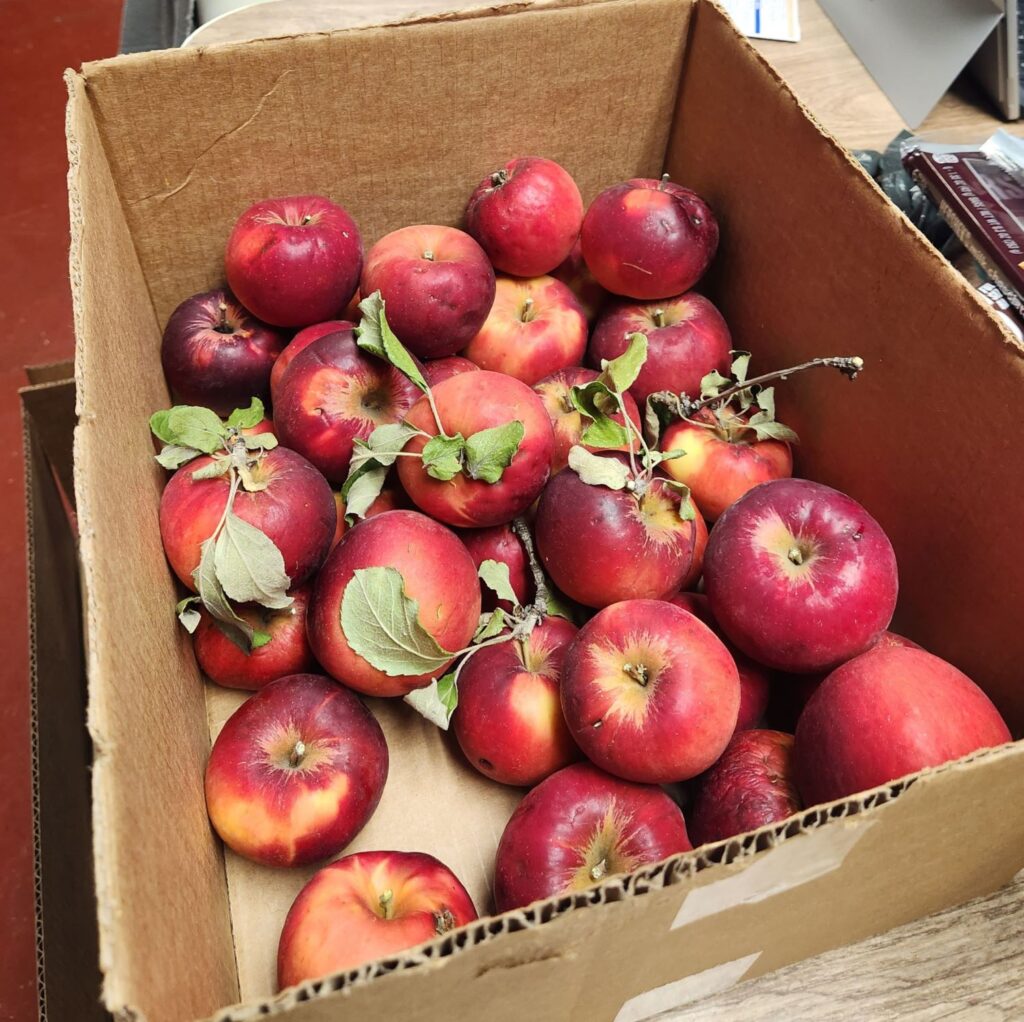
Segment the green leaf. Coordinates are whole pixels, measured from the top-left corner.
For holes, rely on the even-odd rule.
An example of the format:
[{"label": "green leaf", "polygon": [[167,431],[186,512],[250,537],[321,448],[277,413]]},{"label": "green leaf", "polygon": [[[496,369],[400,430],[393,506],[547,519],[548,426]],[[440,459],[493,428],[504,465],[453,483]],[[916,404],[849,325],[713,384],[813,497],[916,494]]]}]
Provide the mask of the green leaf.
[{"label": "green leaf", "polygon": [[170,409],[162,409],[152,414],[149,421],[151,431],[155,436],[166,444],[171,444],[172,440],[168,427],[168,421],[170,414]]},{"label": "green leaf", "polygon": [[185,447],[192,447],[205,453],[211,454],[223,448],[226,431],[221,419],[211,409],[195,406],[174,406],[168,413],[165,426],[169,438],[160,437],[170,443]]},{"label": "green leaf", "polygon": [[201,455],[202,452],[190,447],[184,447],[167,443],[156,457],[157,462],[166,469],[173,470]]},{"label": "green leaf", "polygon": [[232,466],[231,458],[225,456],[223,457],[215,457],[213,461],[200,468],[194,469],[191,473],[191,477],[195,480],[201,480],[217,478],[228,474]]},{"label": "green leaf", "polygon": [[424,446],[422,453],[423,464],[427,474],[432,478],[442,481],[449,481],[463,469],[462,456],[466,446],[465,438],[458,433],[451,437],[433,436]]},{"label": "green leaf", "polygon": [[723,376],[716,370],[713,370],[704,376],[701,381],[701,398],[704,399],[718,396],[719,392],[724,388],[731,386],[731,381],[727,378]]},{"label": "green leaf", "polygon": [[363,518],[382,490],[389,470],[386,466],[380,466],[372,461],[356,474],[350,474],[343,487],[342,494],[345,504],[345,521],[350,525]]},{"label": "green leaf", "polygon": [[500,480],[504,471],[511,463],[525,434],[524,424],[518,420],[503,425],[483,430],[472,435],[465,442],[465,474],[475,480],[481,480],[493,484]]},{"label": "green leaf", "polygon": [[759,420],[759,415],[754,415],[747,425],[754,430],[757,440],[761,441],[770,439],[792,443],[798,443],[799,439],[797,434],[790,428],[779,422],[775,421]]},{"label": "green leaf", "polygon": [[454,673],[448,673],[438,680],[434,680],[427,686],[413,691],[404,696],[404,701],[429,721],[444,730],[448,729],[452,715],[458,704],[458,696]]},{"label": "green leaf", "polygon": [[247,603],[254,602],[271,609],[282,609],[291,605],[294,600],[286,593],[291,581],[285,571],[283,556],[271,539],[262,531],[229,511],[216,541],[214,554],[216,575],[226,595],[237,602]]},{"label": "green leaf", "polygon": [[678,509],[679,518],[684,521],[693,521],[696,517],[696,509],[692,501],[690,488],[685,484],[677,480],[671,479],[663,479],[662,482],[666,487],[675,491],[680,495],[680,503]]},{"label": "green leaf", "polygon": [[746,381],[751,355],[749,352],[741,351],[735,351],[731,353],[736,356],[732,362],[730,371],[732,376],[737,384],[742,384]]},{"label": "green leaf", "polygon": [[358,346],[387,361],[406,376],[420,389],[425,393],[429,388],[415,360],[391,329],[386,318],[385,303],[378,289],[358,304],[363,317],[356,331]]},{"label": "green leaf", "polygon": [[443,649],[420,623],[418,602],[406,595],[402,574],[391,566],[357,569],[345,588],[341,604],[340,621],[342,632],[352,650],[376,668],[391,676],[416,676],[443,669],[456,654]]},{"label": "green leaf", "polygon": [[553,587],[549,581],[547,585],[548,591],[548,596],[545,609],[547,614],[560,617],[573,623],[577,623],[576,614],[570,603],[559,593]]},{"label": "green leaf", "polygon": [[473,638],[473,644],[482,642],[495,637],[502,632],[506,625],[506,617],[504,611],[499,607],[489,614],[481,615],[480,622]]},{"label": "green leaf", "polygon": [[201,620],[200,612],[196,608],[196,604],[200,603],[199,597],[195,596],[190,596],[178,602],[176,606],[176,613],[181,623],[190,634],[194,633]]},{"label": "green leaf", "polygon": [[246,409],[234,409],[227,420],[227,426],[240,430],[254,427],[264,419],[265,413],[263,402],[258,397],[253,397],[250,406]]},{"label": "green leaf", "polygon": [[586,485],[604,486],[614,490],[624,489],[630,477],[629,468],[617,459],[597,456],[577,445],[570,448],[568,456],[568,465]]},{"label": "green leaf", "polygon": [[582,442],[592,447],[617,449],[628,445],[630,441],[630,432],[611,417],[619,410],[616,397],[605,383],[595,380],[588,384],[571,388],[570,399],[574,407],[583,415],[592,420],[585,430],[581,438]]},{"label": "green leaf", "polygon": [[595,421],[585,429],[581,437],[582,443],[589,447],[601,449],[610,449],[617,450],[628,447],[630,443],[630,433],[626,428],[609,418],[602,418]]},{"label": "green leaf", "polygon": [[756,404],[765,417],[761,421],[775,420],[776,411],[774,387],[767,387],[757,393],[756,400]]},{"label": "green leaf", "polygon": [[648,345],[647,336],[638,332],[630,335],[628,347],[619,357],[603,363],[602,381],[610,384],[612,389],[621,394],[627,391],[636,380],[647,359]]},{"label": "green leaf", "polygon": [[375,428],[366,441],[356,438],[349,470],[350,476],[366,463],[372,461],[381,466],[392,466],[412,436],[417,435],[420,431],[404,423],[388,423]]},{"label": "green leaf", "polygon": [[242,619],[236,613],[230,603],[217,576],[215,565],[215,541],[212,536],[201,544],[201,556],[199,564],[192,574],[202,604],[220,624],[224,633],[244,652],[251,650],[255,635],[254,630]]},{"label": "green leaf", "polygon": [[273,640],[271,634],[260,630],[253,631],[252,647],[254,650],[270,643]]},{"label": "green leaf", "polygon": [[510,582],[509,564],[491,559],[485,559],[478,568],[478,576],[484,584],[495,593],[500,600],[504,600],[516,607],[521,606]]},{"label": "green leaf", "polygon": [[275,435],[270,433],[244,435],[242,438],[247,450],[272,450],[278,446],[278,441]]}]

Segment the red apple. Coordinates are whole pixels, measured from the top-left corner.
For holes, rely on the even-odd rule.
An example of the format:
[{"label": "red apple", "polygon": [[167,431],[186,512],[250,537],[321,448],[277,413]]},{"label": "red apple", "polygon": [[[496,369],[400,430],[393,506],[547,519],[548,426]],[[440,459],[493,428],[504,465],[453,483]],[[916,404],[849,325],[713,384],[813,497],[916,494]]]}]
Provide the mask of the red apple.
[{"label": "red apple", "polygon": [[802,674],[827,669],[868,649],[888,626],[895,608],[898,586],[896,558],[889,540],[877,522],[855,500],[829,487],[803,479],[787,479],[760,484],[725,511],[711,532],[704,563],[704,580],[712,612],[726,636],[742,651],[764,665]]},{"label": "red apple", "polygon": [[376,809],[388,774],[388,747],[377,720],[352,692],[317,674],[297,674],[274,680],[240,706],[224,725],[215,742],[206,769],[205,786],[207,807],[211,822],[225,844],[239,855],[268,866],[303,866],[340,852],[360,831]]},{"label": "red apple", "polygon": [[661,463],[666,472],[689,487],[693,498],[710,521],[716,521],[729,506],[754,487],[762,483],[790,477],[793,469],[792,453],[788,442],[772,439],[758,440],[746,425],[747,415],[725,409],[716,414],[709,409],[701,409],[689,419],[675,422],[664,431],[660,446],[662,451],[681,450],[684,455]]},{"label": "red apple", "polygon": [[459,703],[451,721],[457,740],[468,761],[484,774],[501,783],[529,787],[582,756],[563,718],[559,697],[559,680],[566,650],[578,629],[563,618],[549,616],[525,638],[482,648],[468,659],[458,680]]},{"label": "red apple", "polygon": [[288,341],[284,333],[259,321],[223,289],[193,295],[179,305],[168,320],[161,344],[161,361],[169,389],[180,403],[207,407],[225,417],[236,408],[248,407],[253,396],[268,401],[271,371]]},{"label": "red apple", "polygon": [[609,775],[591,765],[582,763],[568,766],[547,778],[527,794],[506,825],[497,851],[494,896],[498,913],[558,895],[586,889],[612,875],[628,873],[691,848],[683,815],[671,798],[656,786],[629,783]]},{"label": "red apple", "polygon": [[731,336],[725,321],[714,305],[702,295],[690,292],[666,300],[638,304],[620,300],[607,304],[597,322],[589,344],[588,361],[596,368],[600,368],[603,360],[611,361],[626,351],[631,334],[640,333],[646,335],[648,346],[647,359],[629,391],[642,409],[650,394],[666,390],[699,398],[701,393],[701,379],[713,370],[728,375],[731,363]]},{"label": "red apple", "polygon": [[870,650],[835,669],[809,700],[797,724],[794,758],[797,787],[808,806],[843,798],[910,774],[1012,740],[1006,724],[984,692],[957,668],[924,650],[890,646]]},{"label": "red apple", "polygon": [[739,676],[733,658],[721,640],[700,619],[668,602],[649,600],[627,600],[604,609],[583,626],[567,652],[562,672],[561,693],[563,711],[573,737],[590,760],[606,771],[632,781],[657,784],[690,779],[716,762],[735,730],[740,700]]},{"label": "red apple", "polygon": [[683,592],[675,595],[669,602],[692,613],[712,629],[724,643],[735,661],[740,681],[740,703],[736,726],[736,732],[759,728],[767,710],[772,689],[770,671],[755,662],[733,646],[721,633],[711,613],[706,596],[702,594]]},{"label": "red apple", "polygon": [[508,374],[530,385],[560,369],[579,364],[586,350],[588,332],[586,319],[582,309],[569,287],[552,277],[540,276],[527,279],[497,278],[495,299],[486,321],[465,349],[464,355],[482,369]]},{"label": "red apple", "polygon": [[279,383],[274,411],[275,430],[281,443],[303,455],[333,483],[342,484],[347,476],[355,438],[366,440],[378,425],[400,422],[422,393],[406,376],[384,361],[366,353],[359,348],[352,330],[328,334],[314,341],[296,357]]},{"label": "red apple", "polygon": [[[551,465],[552,476],[565,468],[568,462],[568,453],[572,446],[580,445],[582,434],[589,423],[573,405],[570,396],[571,387],[585,385],[597,379],[600,374],[596,371],[579,367],[572,367],[559,370],[536,383],[533,389],[540,397],[546,409],[553,428],[555,442]],[[642,427],[640,414],[635,401],[629,393],[624,393],[623,400],[629,417],[639,431]],[[625,420],[620,411],[611,416],[619,425],[624,425]],[[628,452],[628,444],[619,449]],[[587,447],[591,451],[596,449]]]},{"label": "red apple", "polygon": [[368,851],[346,856],[319,870],[300,892],[287,915],[279,943],[278,960],[278,984],[280,989],[357,967],[375,959],[392,957],[475,920],[478,915],[466,890],[453,873],[434,857],[420,852]]},{"label": "red apple", "polygon": [[608,298],[608,294],[596,281],[583,260],[581,243],[578,238],[569,255],[558,267],[551,271],[550,275],[568,285],[572,290],[580,304],[589,323],[593,323]]},{"label": "red apple", "polygon": [[423,372],[429,386],[433,387],[450,377],[464,373],[478,371],[479,367],[468,359],[454,355],[442,358],[429,360],[423,363]]},{"label": "red apple", "polygon": [[583,215],[583,203],[578,187],[569,173],[556,162],[540,157],[519,157],[481,181],[471,196],[466,211],[466,229],[480,244],[497,270],[520,277],[533,277],[548,273],[567,258],[579,236]]},{"label": "red apple", "polygon": [[[510,525],[506,523],[486,528],[459,530],[457,534],[465,545],[478,569],[485,560],[493,560],[505,564],[509,570],[509,581],[522,607],[528,605],[533,598],[533,580],[528,558],[520,540]],[[499,605],[506,611],[513,609],[508,601],[498,601],[494,593],[487,587],[483,587],[483,611],[492,611]]]},{"label": "red apple", "polygon": [[[233,505],[233,514],[264,532],[280,550],[291,586],[298,587],[319,567],[329,549],[336,526],[336,511],[332,491],[323,476],[306,460],[291,450],[279,446],[263,455],[251,470],[255,481],[266,484],[266,488],[250,492],[240,488]],[[192,475],[214,461],[204,455],[178,469],[166,485],[160,500],[159,520],[164,549],[170,565],[183,585],[196,592],[193,574],[200,562],[201,544],[215,533],[225,510],[231,486],[227,476],[196,480]]]},{"label": "red apple", "polygon": [[297,332],[285,348],[275,363],[270,378],[270,390],[272,403],[276,403],[276,395],[281,378],[294,358],[314,341],[329,334],[340,332],[351,332],[354,328],[354,322],[346,320],[331,320],[326,322],[315,324]]},{"label": "red apple", "polygon": [[363,250],[360,234],[354,221],[341,206],[322,196],[304,195],[258,201],[239,217],[228,240],[225,256],[226,275],[231,289],[248,309],[267,322],[284,327],[302,327],[338,318],[355,292],[362,267]]},{"label": "red apple", "polygon": [[345,533],[317,576],[307,620],[310,642],[317,659],[331,675],[355,690],[377,696],[403,695],[430,682],[433,676],[443,674],[443,669],[413,676],[392,675],[373,666],[350,646],[342,627],[341,615],[344,593],[359,568],[391,567],[401,575],[404,595],[417,603],[416,619],[442,648],[454,653],[468,646],[477,627],[481,610],[480,589],[475,566],[465,547],[452,532],[418,512],[399,510],[386,512],[364,520]]},{"label": "red apple", "polygon": [[201,612],[201,619],[193,637],[194,652],[200,668],[213,682],[228,688],[258,690],[280,677],[316,671],[316,664],[306,636],[306,616],[309,599],[309,586],[304,586],[290,592],[294,602],[287,608],[277,611],[250,604],[236,609],[238,613],[254,630],[270,634],[271,641],[246,653],[231,639],[204,608]]},{"label": "red apple", "polygon": [[582,252],[589,269],[603,287],[615,294],[638,299],[663,299],[689,290],[703,276],[717,249],[719,233],[717,221],[709,207],[696,193],[666,180],[633,179],[606,189],[595,198],[586,212],[581,231]]},{"label": "red apple", "polygon": [[697,503],[691,499],[695,509],[694,525],[695,529],[695,537],[693,555],[689,571],[681,584],[683,590],[693,589],[702,579],[704,557],[709,537],[709,532],[701,509]]},{"label": "red apple", "polygon": [[[619,601],[639,598],[666,599],[677,592],[690,570],[697,533],[695,522],[682,520],[679,515],[680,495],[656,476],[640,498],[630,491],[585,484],[573,470],[565,470],[552,478],[541,495],[535,526],[537,549],[545,569],[559,589],[575,601],[597,609]],[[600,456],[622,459],[622,455],[609,454]]]},{"label": "red apple", "polygon": [[[470,438],[477,433],[519,420],[526,429],[519,447],[499,481],[492,483],[460,473],[448,482],[430,478],[419,459],[407,457],[397,459],[400,482],[414,503],[430,516],[453,526],[481,527],[505,523],[525,511],[538,496],[547,478],[554,439],[547,414],[538,396],[523,383],[503,374],[482,371],[449,378],[433,388],[433,397],[446,433]],[[439,434],[426,396],[422,397],[406,416],[406,422],[432,437]],[[428,440],[422,436],[414,436],[406,445],[405,452],[421,453]]]},{"label": "red apple", "polygon": [[718,761],[694,783],[693,797],[688,811],[689,833],[697,846],[718,841],[784,820],[802,808],[793,777],[793,735],[773,730],[745,730],[735,735]]},{"label": "red apple", "polygon": [[391,329],[411,352],[424,359],[439,358],[457,353],[476,335],[486,319],[495,296],[495,275],[485,253],[469,235],[450,227],[421,225],[399,229],[381,238],[368,252],[360,289],[367,296],[379,290],[386,304],[386,315]]}]

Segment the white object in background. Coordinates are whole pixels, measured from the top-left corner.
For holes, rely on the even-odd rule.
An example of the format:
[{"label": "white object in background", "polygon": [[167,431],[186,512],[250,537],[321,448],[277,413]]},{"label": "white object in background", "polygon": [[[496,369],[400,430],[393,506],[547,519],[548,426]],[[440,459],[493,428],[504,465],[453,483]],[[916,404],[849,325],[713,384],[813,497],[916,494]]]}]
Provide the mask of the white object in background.
[{"label": "white object in background", "polygon": [[267,0],[196,0],[196,16],[195,23],[197,27],[224,15],[245,7],[254,6],[259,3],[267,2]]},{"label": "white object in background", "polygon": [[724,7],[742,32],[750,38],[769,39],[797,42],[801,39],[798,10],[798,0],[722,0]]}]

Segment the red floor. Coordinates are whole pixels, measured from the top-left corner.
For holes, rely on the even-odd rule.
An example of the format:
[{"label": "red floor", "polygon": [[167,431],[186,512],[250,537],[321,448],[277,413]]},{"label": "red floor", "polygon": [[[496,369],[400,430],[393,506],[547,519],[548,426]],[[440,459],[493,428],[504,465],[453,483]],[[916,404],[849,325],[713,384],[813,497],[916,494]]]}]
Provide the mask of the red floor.
[{"label": "red floor", "polygon": [[21,432],[17,390],[25,381],[22,366],[69,358],[73,351],[72,320],[67,275],[68,223],[66,193],[66,159],[63,133],[65,90],[61,77],[63,68],[116,53],[122,0],[91,0],[87,3],[64,0],[4,0],[0,7],[0,31],[5,41],[5,86],[0,92],[0,124],[6,137],[0,168],[0,334],[3,356],[0,372],[0,473],[5,495],[0,508],[0,564],[7,565],[0,600],[0,732],[5,738],[0,744],[0,1019],[20,1021],[36,1017],[33,889],[29,779],[26,588]]}]

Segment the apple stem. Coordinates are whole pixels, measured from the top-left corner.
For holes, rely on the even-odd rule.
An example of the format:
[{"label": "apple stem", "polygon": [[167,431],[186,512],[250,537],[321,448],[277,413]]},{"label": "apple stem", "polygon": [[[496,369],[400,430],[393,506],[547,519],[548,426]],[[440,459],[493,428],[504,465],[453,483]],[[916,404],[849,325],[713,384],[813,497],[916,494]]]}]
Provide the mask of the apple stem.
[{"label": "apple stem", "polygon": [[228,306],[223,298],[218,301],[219,319],[217,323],[213,328],[216,332],[224,334],[231,334],[235,330],[228,324],[227,319]]},{"label": "apple stem", "polygon": [[624,673],[643,687],[646,687],[649,681],[649,674],[646,665],[640,664],[625,663],[623,666]]},{"label": "apple stem", "polygon": [[791,563],[795,565],[802,565],[804,558],[803,553],[799,547],[794,546],[787,551],[787,556]]},{"label": "apple stem", "polygon": [[662,191],[664,190],[664,186],[669,182],[670,175],[666,172],[661,177],[657,190]]},{"label": "apple stem", "polygon": [[306,747],[303,741],[299,738],[295,743],[289,757],[289,765],[293,768],[298,768],[304,758],[306,751]]},{"label": "apple stem", "polygon": [[532,614],[538,622],[546,616],[549,594],[543,570],[537,557],[528,525],[523,517],[517,517],[511,522],[513,530],[519,539],[526,554],[534,581],[535,593],[533,602],[527,610],[528,616]]},{"label": "apple stem", "polygon": [[506,184],[509,176],[507,170],[503,168],[491,174],[490,179],[492,186],[496,188]]},{"label": "apple stem", "polygon": [[590,869],[589,874],[592,880],[599,881],[607,873],[607,863],[605,857]]},{"label": "apple stem", "polygon": [[764,374],[734,385],[713,396],[696,401],[683,394],[678,395],[682,417],[687,418],[704,408],[714,405],[723,405],[736,395],[757,386],[777,380],[785,380],[791,375],[816,367],[833,367],[852,380],[864,369],[863,359],[858,356],[843,356],[818,358],[784,369]]},{"label": "apple stem", "polygon": [[658,308],[651,314],[656,327],[661,328],[665,326],[665,314],[664,309]]},{"label": "apple stem", "polygon": [[305,214],[302,218],[300,225],[303,226],[307,225],[311,222],[313,218],[311,214]]},{"label": "apple stem", "polygon": [[423,257],[425,260],[432,261],[434,260],[434,255],[433,251],[428,249],[423,252]]},{"label": "apple stem", "polygon": [[520,317],[522,322],[529,322],[532,318],[532,309],[534,302],[531,297],[527,297],[524,301]]},{"label": "apple stem", "polygon": [[384,919],[388,920],[393,918],[393,889],[387,888],[379,895],[379,904]]}]

